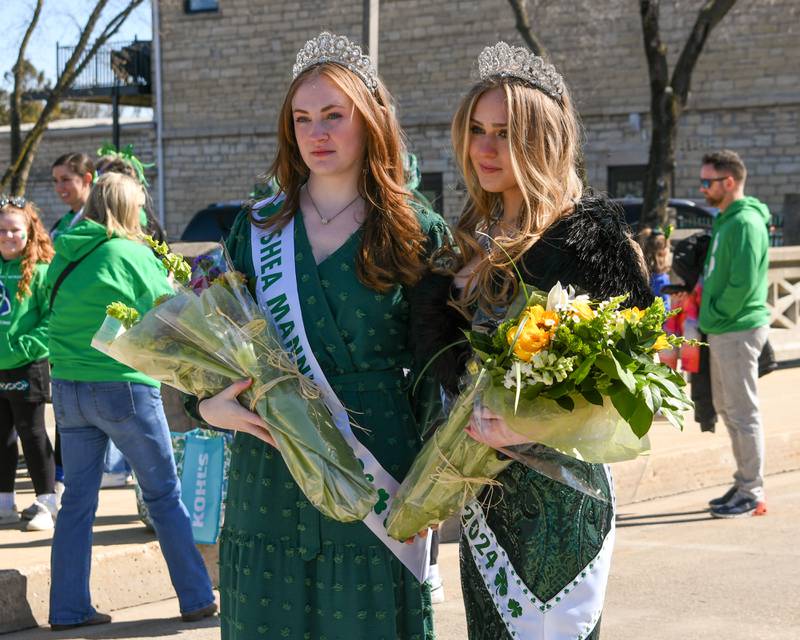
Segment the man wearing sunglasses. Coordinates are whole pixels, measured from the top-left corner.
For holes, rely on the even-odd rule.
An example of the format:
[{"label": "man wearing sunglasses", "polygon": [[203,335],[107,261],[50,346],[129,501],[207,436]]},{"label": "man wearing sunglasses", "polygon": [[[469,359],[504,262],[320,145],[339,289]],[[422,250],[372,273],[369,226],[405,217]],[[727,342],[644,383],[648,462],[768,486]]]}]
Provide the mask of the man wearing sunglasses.
[{"label": "man wearing sunglasses", "polygon": [[764,438],[757,396],[758,358],[767,339],[771,312],[766,306],[769,238],[768,233],[769,209],[755,197],[745,196],[746,167],[736,152],[722,149],[703,156],[700,177],[700,190],[708,204],[721,210],[713,223],[711,245],[705,264],[703,290],[699,319],[701,331],[708,335],[713,403],[728,428],[737,467],[733,485],[723,496],[709,502],[712,517],[732,518],[766,514],[763,484]]}]

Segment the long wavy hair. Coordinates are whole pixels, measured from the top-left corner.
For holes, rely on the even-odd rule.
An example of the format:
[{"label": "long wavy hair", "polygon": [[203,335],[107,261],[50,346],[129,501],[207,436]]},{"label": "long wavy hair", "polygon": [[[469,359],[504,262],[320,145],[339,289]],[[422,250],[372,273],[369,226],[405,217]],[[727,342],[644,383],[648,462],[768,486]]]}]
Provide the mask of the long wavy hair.
[{"label": "long wavy hair", "polygon": [[142,232],[138,199],[142,196],[143,189],[136,179],[120,173],[106,173],[98,178],[91,190],[83,214],[85,218],[97,222],[105,227],[109,238],[115,235],[134,240],[141,238]]},{"label": "long wavy hair", "polygon": [[21,213],[27,221],[27,241],[21,257],[21,277],[17,289],[16,297],[20,302],[26,296],[31,294],[30,285],[37,263],[51,263],[54,254],[54,250],[49,234],[41,222],[39,210],[33,202],[28,200],[21,209],[10,204],[0,209],[0,214],[13,213]]},{"label": "long wavy hair", "polygon": [[[467,188],[467,200],[454,233],[464,265],[476,256],[480,258],[468,287],[471,291],[461,300],[462,309],[468,309],[477,302],[486,311],[506,305],[517,293],[518,284],[514,264],[525,252],[533,246],[551,225],[572,212],[584,189],[577,170],[580,149],[580,126],[567,90],[558,101],[520,79],[496,76],[488,78],[473,86],[460,102],[451,127],[452,145]],[[488,232],[493,220],[502,213],[502,193],[489,193],[482,188],[469,156],[471,120],[477,102],[484,93],[497,87],[504,93],[507,106],[509,151],[512,171],[522,193],[523,201],[518,217],[518,232],[494,237],[490,251],[484,250],[478,240],[480,232]]]},{"label": "long wavy hair", "polygon": [[390,95],[381,82],[374,94],[369,91],[363,81],[354,73],[335,63],[322,63],[301,73],[290,85],[279,114],[276,157],[265,177],[277,183],[285,197],[280,212],[265,221],[259,221],[251,215],[251,223],[268,228],[283,228],[299,209],[300,190],[309,178],[309,169],[301,157],[294,130],[292,100],[299,86],[307,79],[316,75],[325,76],[351,99],[364,121],[366,130],[366,147],[358,189],[366,204],[366,212],[361,243],[356,260],[356,273],[361,283],[374,290],[385,292],[398,283],[410,285],[419,281],[424,267],[422,256],[425,239],[414,211],[410,205],[411,194],[405,187],[403,160],[405,147]]}]

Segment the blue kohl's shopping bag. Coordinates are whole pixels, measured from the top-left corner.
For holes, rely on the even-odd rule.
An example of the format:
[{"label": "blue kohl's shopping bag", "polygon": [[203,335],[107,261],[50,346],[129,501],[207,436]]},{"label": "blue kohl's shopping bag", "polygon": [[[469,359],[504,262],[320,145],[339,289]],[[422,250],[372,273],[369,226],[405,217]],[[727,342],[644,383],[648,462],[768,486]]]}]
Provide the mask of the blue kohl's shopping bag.
[{"label": "blue kohl's shopping bag", "polygon": [[[230,461],[230,447],[231,435],[217,431],[199,428],[187,432],[171,434],[177,473],[181,483],[182,500],[188,511],[191,520],[194,542],[204,544],[216,544],[224,515],[224,500],[227,488],[227,478]],[[141,519],[149,529],[153,528],[138,485],[135,485],[138,512]]]},{"label": "blue kohl's shopping bag", "polygon": [[181,496],[190,516],[194,541],[197,543],[212,544],[217,541],[220,525],[224,468],[224,439],[220,437],[211,437],[203,435],[197,429],[186,434],[181,482]]}]

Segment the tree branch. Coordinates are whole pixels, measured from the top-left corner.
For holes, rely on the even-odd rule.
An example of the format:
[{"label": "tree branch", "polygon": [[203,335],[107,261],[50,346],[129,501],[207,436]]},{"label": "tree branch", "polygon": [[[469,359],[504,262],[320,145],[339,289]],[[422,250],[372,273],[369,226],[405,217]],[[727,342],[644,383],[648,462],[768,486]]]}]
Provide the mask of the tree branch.
[{"label": "tree branch", "polygon": [[10,163],[14,163],[19,154],[21,143],[22,95],[24,89],[25,55],[29,41],[38,23],[43,5],[43,0],[38,0],[30,22],[27,28],[20,45],[17,60],[12,70],[14,83],[12,93],[10,97]]},{"label": "tree branch", "polygon": [[669,81],[669,74],[666,53],[667,49],[660,37],[659,16],[660,0],[640,0],[640,10],[643,33],[643,38],[648,67],[652,95],[661,94],[665,91]]},{"label": "tree branch", "polygon": [[133,10],[141,4],[144,0],[130,0],[127,6],[108,22],[88,51],[86,49],[102,12],[109,0],[98,0],[81,33],[79,41],[58,79],[55,86],[51,91],[39,117],[21,145],[18,157],[13,160],[0,182],[0,187],[4,187],[13,179],[14,191],[23,191],[33,159],[45,130],[54,116],[64,93],[97,52],[119,29]]},{"label": "tree branch", "polygon": [[508,0],[516,17],[516,28],[531,51],[538,56],[545,58],[549,57],[547,50],[532,30],[528,13],[526,0]]},{"label": "tree branch", "polygon": [[681,106],[685,106],[690,88],[691,76],[707,39],[713,28],[720,22],[733,6],[737,0],[707,0],[699,11],[693,28],[685,44],[673,71],[671,83],[676,97],[680,102]]}]

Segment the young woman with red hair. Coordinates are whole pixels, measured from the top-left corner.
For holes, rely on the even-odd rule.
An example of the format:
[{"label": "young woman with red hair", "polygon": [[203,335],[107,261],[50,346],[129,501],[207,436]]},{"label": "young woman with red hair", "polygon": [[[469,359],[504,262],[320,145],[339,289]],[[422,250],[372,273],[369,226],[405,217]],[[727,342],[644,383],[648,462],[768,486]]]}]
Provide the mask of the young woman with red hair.
[{"label": "young woman with red hair", "polygon": [[44,408],[50,394],[50,376],[48,360],[48,336],[49,308],[45,278],[49,263],[53,256],[53,248],[48,234],[41,222],[35,204],[22,198],[2,195],[0,199],[0,524],[19,522],[20,517],[14,503],[14,489],[18,455],[17,436],[21,439],[24,454],[36,495],[26,527],[29,531],[53,529],[57,506],[54,484],[55,470],[53,450],[45,429]]}]

